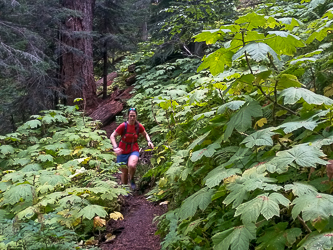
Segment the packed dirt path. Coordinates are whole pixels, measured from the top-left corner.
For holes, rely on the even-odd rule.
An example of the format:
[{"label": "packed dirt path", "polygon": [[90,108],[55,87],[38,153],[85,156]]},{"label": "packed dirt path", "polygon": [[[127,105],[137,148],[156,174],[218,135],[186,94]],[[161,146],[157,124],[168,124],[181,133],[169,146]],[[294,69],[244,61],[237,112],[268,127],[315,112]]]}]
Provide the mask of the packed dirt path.
[{"label": "packed dirt path", "polygon": [[166,212],[166,208],[157,204],[155,205],[147,200],[144,196],[130,195],[126,197],[122,197],[122,202],[123,204],[121,212],[125,219],[116,221],[112,220],[108,221],[107,228],[107,233],[111,233],[117,237],[112,241],[105,243],[101,246],[102,250],[160,250],[160,237],[155,234],[157,227],[156,223],[153,223],[154,217],[161,215]]}]

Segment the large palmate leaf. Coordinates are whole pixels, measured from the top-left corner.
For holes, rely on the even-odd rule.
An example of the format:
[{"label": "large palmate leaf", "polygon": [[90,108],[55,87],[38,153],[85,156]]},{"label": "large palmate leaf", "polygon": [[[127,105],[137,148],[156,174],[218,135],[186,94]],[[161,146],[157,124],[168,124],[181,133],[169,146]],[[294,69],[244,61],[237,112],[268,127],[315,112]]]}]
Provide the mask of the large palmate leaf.
[{"label": "large palmate leaf", "polygon": [[229,68],[232,64],[232,62],[233,52],[230,51],[224,48],[221,48],[209,55],[203,59],[203,63],[199,66],[197,70],[198,72],[209,67],[211,74],[216,75],[223,72],[225,68],[225,66],[229,66]]},{"label": "large palmate leaf", "polygon": [[272,132],[270,131],[275,129],[273,128],[268,128],[266,129],[260,130],[246,137],[241,143],[245,143],[245,146],[249,148],[251,148],[255,146],[265,146],[263,145],[269,146],[273,146],[273,141],[271,137],[277,133]]},{"label": "large palmate leaf", "polygon": [[30,127],[31,128],[36,128],[40,126],[41,126],[41,122],[38,120],[32,120],[28,121],[24,124]]},{"label": "large palmate leaf", "polygon": [[1,154],[5,155],[9,154],[13,154],[14,152],[14,148],[10,145],[2,145],[1,144],[0,149]]},{"label": "large palmate leaf", "polygon": [[224,204],[228,205],[233,203],[232,207],[235,208],[239,206],[248,196],[249,192],[259,189],[267,191],[270,190],[277,191],[283,188],[279,186],[272,183],[277,181],[275,179],[266,177],[265,167],[261,166],[250,168],[244,172],[242,176],[237,178],[226,187],[230,192],[223,202]]},{"label": "large palmate leaf", "polygon": [[244,225],[231,228],[219,233],[215,234],[212,238],[214,245],[214,250],[228,250],[229,248],[232,250],[248,250],[249,248],[249,242],[254,239],[256,238],[256,226],[253,224],[247,224],[249,225]]},{"label": "large palmate leaf", "polygon": [[54,186],[58,185],[62,185],[68,183],[69,181],[67,178],[59,174],[50,172],[51,173],[45,172],[40,175],[39,181],[41,185],[45,185],[46,184]]},{"label": "large palmate leaf", "polygon": [[263,15],[256,14],[255,12],[251,12],[246,15],[239,17],[235,22],[235,23],[240,24],[246,24],[246,26],[247,30],[251,30],[258,27],[262,27],[265,26],[266,22],[265,16]]},{"label": "large palmate leaf", "polygon": [[238,131],[241,132],[245,132],[248,128],[252,127],[252,117],[258,117],[262,116],[262,109],[258,102],[253,101],[245,105],[234,115],[232,117],[228,123],[227,128],[224,135],[224,140],[228,139],[231,135],[234,128]]},{"label": "large palmate leaf", "polygon": [[311,185],[303,183],[295,182],[293,184],[289,184],[285,185],[285,191],[293,190],[292,191],[295,196],[300,196],[304,195],[309,194],[317,195],[318,192],[317,192],[316,188]]},{"label": "large palmate leaf", "polygon": [[53,157],[51,155],[47,154],[42,154],[40,155],[36,158],[42,162],[50,161],[51,163],[53,161]]},{"label": "large palmate leaf", "polygon": [[18,202],[23,200],[26,201],[30,202],[33,201],[34,193],[35,188],[32,186],[28,184],[21,184],[23,185],[13,186],[7,190],[4,194],[4,204],[9,204],[13,205]]},{"label": "large palmate leaf", "polygon": [[266,220],[270,219],[274,216],[279,216],[280,212],[279,203],[288,208],[290,201],[281,194],[277,193],[273,193],[269,194],[265,194],[259,195],[255,198],[238,206],[236,210],[235,216],[241,215],[241,217],[243,224],[254,223],[256,222],[260,214],[262,214]]},{"label": "large palmate leaf", "polygon": [[285,54],[285,55],[289,55],[291,56],[295,54],[297,46],[298,47],[304,47],[305,45],[302,40],[298,37],[285,31],[268,31],[269,36],[268,34],[267,38],[271,38],[266,40],[265,39],[265,43],[269,45],[272,48],[280,55]]},{"label": "large palmate leaf", "polygon": [[302,217],[304,221],[312,221],[320,219],[327,219],[333,215],[333,196],[328,194],[316,193],[318,194],[312,193],[308,193],[310,194],[305,194],[298,197],[292,202],[294,206],[292,210],[292,216],[295,220],[302,211]]},{"label": "large palmate leaf", "polygon": [[232,57],[232,61],[234,61],[238,59],[240,57],[246,52],[252,59],[258,62],[260,62],[258,61],[268,60],[267,54],[269,53],[274,59],[275,61],[279,62],[279,59],[277,53],[268,45],[264,43],[249,43],[235,53]]},{"label": "large palmate leaf", "polygon": [[23,182],[25,179],[25,173],[24,173],[20,171],[14,171],[16,172],[9,173],[3,176],[2,181],[6,181],[10,180],[14,183],[19,182]]},{"label": "large palmate leaf", "polygon": [[105,210],[102,206],[96,205],[89,205],[85,207],[78,213],[78,217],[87,218],[89,220],[93,219],[95,216],[106,217],[108,213]]},{"label": "large palmate leaf", "polygon": [[302,235],[302,230],[299,228],[293,228],[287,229],[289,223],[287,222],[281,222],[265,230],[265,234],[258,239],[257,242],[261,244],[256,247],[257,250],[284,250],[286,246],[290,247],[293,243],[295,243],[297,238]]},{"label": "large palmate leaf", "polygon": [[241,170],[237,168],[234,168],[226,169],[223,167],[217,167],[208,173],[208,174],[203,180],[205,183],[207,187],[211,188],[215,186],[219,185],[222,180],[236,174],[240,174],[241,172]]},{"label": "large palmate leaf", "polygon": [[211,198],[214,192],[214,190],[206,188],[203,188],[186,199],[182,205],[179,211],[179,216],[181,220],[187,219],[195,214],[198,208],[199,208],[204,211],[211,202]]},{"label": "large palmate leaf", "polygon": [[319,149],[313,146],[305,144],[301,144],[297,145],[291,149],[277,152],[276,157],[272,159],[272,160],[265,164],[269,172],[276,172],[280,173],[286,171],[288,165],[294,162],[295,163],[302,167],[316,167],[316,164],[321,164],[326,166],[327,162],[321,159],[325,154]]},{"label": "large palmate leaf", "polygon": [[212,157],[216,150],[217,149],[221,147],[218,143],[214,143],[212,144],[211,144],[207,147],[194,152],[193,153],[191,157],[191,161],[194,162],[198,161],[199,160],[204,156],[208,157]]},{"label": "large palmate leaf", "polygon": [[190,150],[192,149],[199,144],[201,144],[204,139],[209,135],[210,131],[200,136],[191,143],[188,148]]},{"label": "large palmate leaf", "polygon": [[195,40],[195,42],[206,42],[206,44],[213,44],[217,42],[219,40],[223,40],[225,33],[231,32],[231,30],[227,29],[217,29],[213,30],[204,30],[199,34],[194,36]]},{"label": "large palmate leaf", "polygon": [[283,131],[287,134],[292,132],[298,129],[303,127],[306,129],[313,131],[319,124],[315,121],[311,119],[306,120],[302,121],[288,122],[281,125],[277,127],[279,128],[283,128]]},{"label": "large palmate leaf", "polygon": [[224,113],[227,108],[228,108],[234,111],[239,109],[239,108],[245,104],[245,101],[238,100],[236,101],[231,101],[226,103],[222,105],[218,108],[217,113],[218,114]]},{"label": "large palmate leaf", "polygon": [[298,88],[293,87],[286,89],[281,92],[281,96],[284,97],[284,104],[294,104],[302,98],[303,100],[309,104],[310,104],[323,105],[321,104],[331,105],[333,104],[333,100],[329,98],[322,95],[317,94],[311,91],[304,88]]},{"label": "large palmate leaf", "polygon": [[297,249],[302,250],[304,249],[309,250],[318,250],[316,249],[325,250],[331,250],[333,247],[333,231],[329,231],[331,232],[327,232],[320,234],[317,233],[319,232],[315,232],[311,233],[304,243]]}]

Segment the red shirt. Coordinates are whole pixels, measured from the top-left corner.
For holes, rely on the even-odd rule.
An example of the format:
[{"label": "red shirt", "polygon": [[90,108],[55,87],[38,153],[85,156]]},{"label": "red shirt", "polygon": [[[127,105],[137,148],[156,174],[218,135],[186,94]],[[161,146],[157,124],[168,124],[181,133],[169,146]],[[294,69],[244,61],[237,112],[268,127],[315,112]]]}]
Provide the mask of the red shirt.
[{"label": "red shirt", "polygon": [[[131,125],[127,123],[127,129],[126,134],[122,137],[120,142],[119,143],[119,148],[123,149],[122,154],[128,154],[134,151],[139,151],[139,147],[137,142],[138,134],[136,134],[136,132],[135,125]],[[116,132],[118,134],[122,136],[122,134],[125,128],[125,124],[123,123],[117,127]],[[145,131],[145,129],[139,122],[139,134]],[[133,148],[131,144],[131,143],[133,143]],[[126,142],[130,144],[123,143]]]}]

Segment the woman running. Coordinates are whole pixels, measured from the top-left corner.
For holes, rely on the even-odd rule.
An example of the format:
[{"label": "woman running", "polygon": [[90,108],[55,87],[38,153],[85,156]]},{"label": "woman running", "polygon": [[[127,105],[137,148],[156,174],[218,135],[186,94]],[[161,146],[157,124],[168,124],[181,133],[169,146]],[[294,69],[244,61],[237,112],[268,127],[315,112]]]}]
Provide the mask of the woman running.
[{"label": "woman running", "polygon": [[[122,173],[121,178],[122,184],[127,184],[129,177],[131,188],[133,191],[136,187],[134,180],[134,176],[139,156],[139,147],[137,141],[139,134],[144,135],[148,142],[148,147],[154,148],[154,146],[150,139],[150,138],[144,127],[137,121],[137,112],[135,108],[130,108],[128,111],[128,121],[125,122],[118,126],[116,130],[111,134],[110,139],[114,149],[114,151],[117,155],[117,163],[121,163],[123,165],[127,165],[128,168],[121,168]],[[119,143],[119,148],[117,145],[115,137],[119,135],[122,137]]]}]

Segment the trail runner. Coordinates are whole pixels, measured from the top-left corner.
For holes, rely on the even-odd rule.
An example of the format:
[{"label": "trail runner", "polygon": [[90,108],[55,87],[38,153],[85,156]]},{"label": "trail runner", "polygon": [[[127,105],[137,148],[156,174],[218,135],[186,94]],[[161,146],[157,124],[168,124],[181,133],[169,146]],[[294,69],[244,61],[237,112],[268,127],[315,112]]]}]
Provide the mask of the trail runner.
[{"label": "trail runner", "polygon": [[[139,134],[143,134],[148,142],[148,147],[154,148],[154,146],[150,139],[150,138],[144,127],[137,121],[137,112],[135,108],[130,108],[128,111],[128,121],[125,122],[118,126],[116,130],[111,134],[110,139],[114,149],[114,151],[117,155],[117,162],[123,165],[127,165],[127,168],[122,166],[121,171],[122,171],[121,180],[122,184],[127,184],[129,178],[131,188],[133,191],[136,187],[134,180],[135,170],[136,172],[136,167],[139,157],[139,147],[137,141]],[[119,135],[121,135],[121,139],[118,146],[115,138]]]}]

